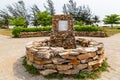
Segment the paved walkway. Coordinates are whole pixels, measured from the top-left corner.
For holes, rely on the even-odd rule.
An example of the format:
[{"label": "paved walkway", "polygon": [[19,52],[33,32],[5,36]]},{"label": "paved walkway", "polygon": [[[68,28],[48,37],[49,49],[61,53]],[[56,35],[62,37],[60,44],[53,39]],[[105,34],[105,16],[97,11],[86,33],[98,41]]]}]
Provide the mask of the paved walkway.
[{"label": "paved walkway", "polygon": [[[33,41],[37,41],[46,39],[49,37],[44,37],[28,38],[12,38],[5,36],[0,35],[0,80],[48,80],[43,77],[39,75],[38,76],[34,76],[26,72],[23,66],[22,65],[22,61],[21,57],[25,55],[25,46],[27,42]],[[97,79],[100,80],[120,80],[120,34],[117,34],[111,37],[105,38],[96,38],[86,37],[89,39],[93,39],[104,43],[105,45],[105,53],[108,59],[108,62],[111,67],[110,71],[108,72],[104,72],[101,77],[101,78]],[[73,79],[63,79],[66,80],[75,80]]]}]

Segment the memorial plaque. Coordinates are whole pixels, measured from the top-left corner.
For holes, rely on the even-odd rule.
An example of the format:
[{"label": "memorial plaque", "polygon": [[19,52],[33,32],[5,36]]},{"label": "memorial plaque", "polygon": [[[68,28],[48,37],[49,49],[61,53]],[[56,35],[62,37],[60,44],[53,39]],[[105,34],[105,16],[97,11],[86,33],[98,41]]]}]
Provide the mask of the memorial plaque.
[{"label": "memorial plaque", "polygon": [[66,20],[60,20],[58,23],[58,31],[67,31],[68,29],[68,21]]}]

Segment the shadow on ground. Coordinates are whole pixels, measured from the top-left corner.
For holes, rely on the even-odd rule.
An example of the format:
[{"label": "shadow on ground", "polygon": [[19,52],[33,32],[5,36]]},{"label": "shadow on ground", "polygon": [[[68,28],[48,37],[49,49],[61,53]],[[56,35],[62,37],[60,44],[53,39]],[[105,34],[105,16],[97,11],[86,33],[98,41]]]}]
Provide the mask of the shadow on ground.
[{"label": "shadow on ground", "polygon": [[[26,71],[23,65],[22,66],[23,57],[18,59],[17,60],[15,64],[14,62],[13,70],[14,74],[17,78],[17,80],[47,80],[49,79],[45,79],[43,76],[39,75],[32,75],[27,72]],[[55,79],[54,78],[54,80],[55,80]]]}]

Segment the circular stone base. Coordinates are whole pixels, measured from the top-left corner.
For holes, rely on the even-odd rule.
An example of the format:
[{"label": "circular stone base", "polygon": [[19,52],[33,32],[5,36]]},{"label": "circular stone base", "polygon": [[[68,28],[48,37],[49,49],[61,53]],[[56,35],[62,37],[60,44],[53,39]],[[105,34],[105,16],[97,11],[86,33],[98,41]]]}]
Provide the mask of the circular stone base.
[{"label": "circular stone base", "polygon": [[65,74],[70,75],[79,73],[79,71],[87,72],[91,72],[93,70],[97,68],[102,64],[105,59],[104,52],[104,47],[103,43],[100,43],[93,40],[89,40],[81,38],[79,38],[76,40],[76,44],[77,48],[75,49],[65,49],[62,47],[50,47],[50,41],[48,40],[41,41],[37,41],[29,43],[26,47],[26,53],[27,63],[28,65],[32,65],[36,68],[38,69],[40,74],[44,75],[53,74],[51,73]]}]

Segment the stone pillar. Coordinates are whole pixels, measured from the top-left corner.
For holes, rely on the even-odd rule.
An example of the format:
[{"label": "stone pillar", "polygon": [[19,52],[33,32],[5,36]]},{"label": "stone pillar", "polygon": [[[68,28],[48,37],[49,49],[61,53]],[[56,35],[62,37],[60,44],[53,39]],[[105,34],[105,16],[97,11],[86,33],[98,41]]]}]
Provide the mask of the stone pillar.
[{"label": "stone pillar", "polygon": [[52,31],[50,37],[50,46],[53,47],[64,47],[66,49],[72,49],[76,48],[75,39],[73,32],[73,19],[71,15],[54,15],[52,18]]}]

